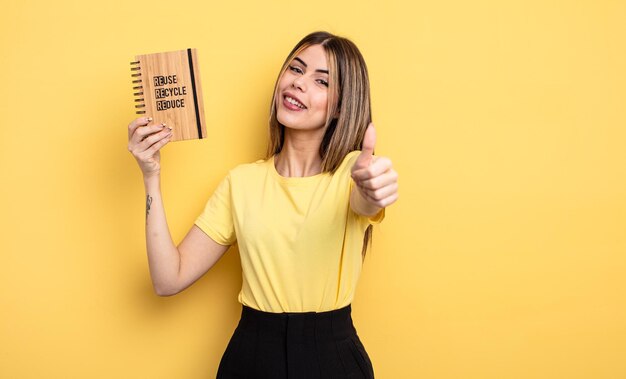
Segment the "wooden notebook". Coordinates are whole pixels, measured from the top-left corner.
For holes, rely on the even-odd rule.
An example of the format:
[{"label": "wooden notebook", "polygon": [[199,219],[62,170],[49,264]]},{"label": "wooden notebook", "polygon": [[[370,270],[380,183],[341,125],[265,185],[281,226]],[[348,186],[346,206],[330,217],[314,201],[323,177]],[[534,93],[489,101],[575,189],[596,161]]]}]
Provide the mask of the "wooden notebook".
[{"label": "wooden notebook", "polygon": [[196,49],[184,50],[141,55],[137,55],[131,66],[136,113],[154,118],[150,125],[163,123],[173,128],[173,135],[171,141],[206,138],[206,130],[202,94]]}]

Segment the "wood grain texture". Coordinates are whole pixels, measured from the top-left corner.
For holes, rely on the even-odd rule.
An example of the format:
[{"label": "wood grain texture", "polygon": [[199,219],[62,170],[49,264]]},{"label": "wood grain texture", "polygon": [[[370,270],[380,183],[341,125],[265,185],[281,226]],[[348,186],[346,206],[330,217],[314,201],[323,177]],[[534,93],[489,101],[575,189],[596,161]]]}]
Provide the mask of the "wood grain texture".
[{"label": "wood grain texture", "polygon": [[206,138],[206,129],[201,82],[196,48],[176,51],[137,55],[135,61],[131,63],[131,71],[133,78],[133,87],[135,98],[136,113],[148,116],[153,118],[152,124],[164,123],[173,128],[173,134],[172,141]]}]

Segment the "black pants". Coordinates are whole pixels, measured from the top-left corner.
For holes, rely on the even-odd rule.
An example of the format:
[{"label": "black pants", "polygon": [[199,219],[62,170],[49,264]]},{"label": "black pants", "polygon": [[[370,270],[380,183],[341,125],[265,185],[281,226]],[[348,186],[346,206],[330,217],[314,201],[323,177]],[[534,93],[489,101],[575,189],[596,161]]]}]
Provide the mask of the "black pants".
[{"label": "black pants", "polygon": [[241,319],[222,357],[217,374],[218,379],[244,378],[249,379],[289,379],[374,378],[373,366],[354,328],[351,316],[351,304],[344,308],[328,312],[286,313],[267,313],[243,306]]}]

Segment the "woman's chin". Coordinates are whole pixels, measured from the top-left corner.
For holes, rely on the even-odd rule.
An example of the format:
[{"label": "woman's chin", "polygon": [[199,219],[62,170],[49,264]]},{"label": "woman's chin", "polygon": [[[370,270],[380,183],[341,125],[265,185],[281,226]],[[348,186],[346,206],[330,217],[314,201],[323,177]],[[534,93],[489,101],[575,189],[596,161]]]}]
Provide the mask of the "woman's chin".
[{"label": "woman's chin", "polygon": [[[279,111],[277,115],[277,119],[280,124],[286,128],[296,130],[307,131],[312,131],[324,128],[325,124],[322,120],[318,123],[304,122],[300,119],[283,115],[281,115]],[[310,121],[309,119],[304,121]]]}]

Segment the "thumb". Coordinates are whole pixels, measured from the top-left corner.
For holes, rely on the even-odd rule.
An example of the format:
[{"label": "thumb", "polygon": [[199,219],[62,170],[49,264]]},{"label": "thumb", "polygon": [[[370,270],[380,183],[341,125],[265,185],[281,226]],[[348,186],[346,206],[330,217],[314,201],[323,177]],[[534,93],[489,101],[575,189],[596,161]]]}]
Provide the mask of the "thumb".
[{"label": "thumb", "polygon": [[356,169],[365,168],[369,166],[372,160],[376,139],[376,134],[375,129],[372,122],[367,127],[363,140],[361,152],[356,161],[354,167]]}]

